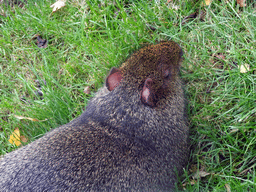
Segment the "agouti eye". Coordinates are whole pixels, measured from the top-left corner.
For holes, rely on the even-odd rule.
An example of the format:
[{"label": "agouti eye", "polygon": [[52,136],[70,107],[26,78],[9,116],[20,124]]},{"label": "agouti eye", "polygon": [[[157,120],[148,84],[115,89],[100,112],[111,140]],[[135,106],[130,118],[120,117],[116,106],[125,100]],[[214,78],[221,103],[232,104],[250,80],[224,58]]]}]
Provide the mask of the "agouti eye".
[{"label": "agouti eye", "polygon": [[170,71],[167,69],[166,71],[165,69],[163,76],[164,78],[168,79],[171,75]]}]

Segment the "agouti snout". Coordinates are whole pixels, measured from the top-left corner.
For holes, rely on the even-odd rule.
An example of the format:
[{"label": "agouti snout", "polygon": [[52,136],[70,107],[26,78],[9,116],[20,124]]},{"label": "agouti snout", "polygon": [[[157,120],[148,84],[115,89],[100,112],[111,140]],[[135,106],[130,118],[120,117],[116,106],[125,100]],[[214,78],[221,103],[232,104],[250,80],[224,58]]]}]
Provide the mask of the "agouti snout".
[{"label": "agouti snout", "polygon": [[0,190],[5,191],[168,191],[173,190],[177,179],[177,174],[180,174],[187,161],[188,149],[187,143],[188,131],[185,115],[185,101],[182,86],[182,82],[179,77],[179,70],[181,61],[182,51],[178,44],[172,41],[168,41],[145,47],[132,54],[119,69],[113,68],[106,79],[106,86],[99,90],[95,97],[90,101],[85,111],[81,116],[67,124],[53,130],[34,142],[4,156],[0,163]]}]

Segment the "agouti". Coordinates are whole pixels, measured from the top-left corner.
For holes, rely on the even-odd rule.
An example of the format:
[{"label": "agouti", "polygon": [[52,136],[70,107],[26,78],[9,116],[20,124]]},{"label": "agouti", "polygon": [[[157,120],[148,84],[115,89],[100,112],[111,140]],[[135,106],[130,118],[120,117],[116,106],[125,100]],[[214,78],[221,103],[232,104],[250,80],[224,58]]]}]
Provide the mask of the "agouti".
[{"label": "agouti", "polygon": [[165,41],[158,44],[145,47],[132,54],[120,68],[113,68],[106,79],[106,84],[89,103],[84,113],[76,119],[51,131],[41,138],[24,147],[5,155],[0,162],[0,191],[104,191],[172,191],[175,187],[175,183],[187,161],[188,149],[188,128],[185,115],[185,101],[182,86],[182,82],[179,77],[179,71],[182,55],[182,51],[179,45],[172,41]]}]

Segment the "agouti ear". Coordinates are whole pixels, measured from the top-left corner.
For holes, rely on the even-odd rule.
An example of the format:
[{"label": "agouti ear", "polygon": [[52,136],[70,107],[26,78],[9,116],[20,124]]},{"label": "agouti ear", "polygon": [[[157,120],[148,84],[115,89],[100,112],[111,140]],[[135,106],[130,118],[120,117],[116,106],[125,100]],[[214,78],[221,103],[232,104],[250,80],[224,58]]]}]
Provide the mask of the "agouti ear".
[{"label": "agouti ear", "polygon": [[153,80],[151,78],[147,78],[142,89],[141,94],[141,99],[142,103],[151,107],[154,107],[156,105],[155,98],[155,93],[152,87],[153,83]]},{"label": "agouti ear", "polygon": [[106,79],[106,86],[109,91],[111,91],[115,89],[118,85],[122,79],[122,74],[120,70],[116,68],[112,68],[107,78]]}]

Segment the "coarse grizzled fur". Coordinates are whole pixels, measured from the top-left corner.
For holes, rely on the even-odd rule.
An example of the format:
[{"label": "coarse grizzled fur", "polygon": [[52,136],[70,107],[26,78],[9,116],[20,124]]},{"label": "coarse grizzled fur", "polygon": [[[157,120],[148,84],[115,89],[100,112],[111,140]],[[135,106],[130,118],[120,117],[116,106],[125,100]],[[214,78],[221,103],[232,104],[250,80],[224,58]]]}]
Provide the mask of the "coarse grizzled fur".
[{"label": "coarse grizzled fur", "polygon": [[179,69],[181,61],[182,51],[177,43],[171,41],[167,41],[145,47],[135,53],[118,69],[113,68],[106,81],[106,86],[99,90],[95,97],[90,101],[84,113],[76,119],[51,131],[41,138],[24,147],[5,155],[0,162],[0,191],[98,191],[174,191],[176,179],[186,164],[188,156],[188,128],[185,116],[185,101],[182,86],[182,82],[179,77]]}]

